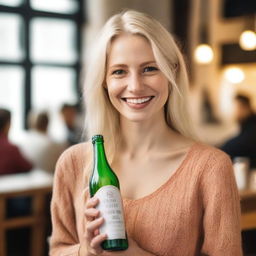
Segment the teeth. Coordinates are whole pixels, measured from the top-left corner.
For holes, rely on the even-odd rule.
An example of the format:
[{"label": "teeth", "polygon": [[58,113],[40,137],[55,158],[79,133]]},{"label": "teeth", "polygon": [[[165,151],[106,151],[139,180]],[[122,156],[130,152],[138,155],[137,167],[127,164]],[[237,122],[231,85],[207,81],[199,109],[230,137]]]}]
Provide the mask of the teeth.
[{"label": "teeth", "polygon": [[138,104],[144,103],[150,100],[151,98],[152,97],[148,97],[144,98],[140,98],[134,99],[128,99],[127,97],[126,101],[129,103]]}]

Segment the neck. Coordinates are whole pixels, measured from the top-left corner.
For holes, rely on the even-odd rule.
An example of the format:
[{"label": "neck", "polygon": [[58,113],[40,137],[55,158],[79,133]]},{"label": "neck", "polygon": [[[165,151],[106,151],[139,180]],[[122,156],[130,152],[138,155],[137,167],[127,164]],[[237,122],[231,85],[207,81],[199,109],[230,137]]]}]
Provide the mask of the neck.
[{"label": "neck", "polygon": [[176,140],[174,139],[180,136],[177,133],[170,129],[165,120],[164,115],[156,120],[148,120],[141,122],[133,122],[123,118],[121,118],[121,126],[122,136],[121,134],[122,139],[120,144],[119,149],[120,150],[127,153],[131,157],[145,154],[154,149],[159,149],[168,143],[171,139]]}]

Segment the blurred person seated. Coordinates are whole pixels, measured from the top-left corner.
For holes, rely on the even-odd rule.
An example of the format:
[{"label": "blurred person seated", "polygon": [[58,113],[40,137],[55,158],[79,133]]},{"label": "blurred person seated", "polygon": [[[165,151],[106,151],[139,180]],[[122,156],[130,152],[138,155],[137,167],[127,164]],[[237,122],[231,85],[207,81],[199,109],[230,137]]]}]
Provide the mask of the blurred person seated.
[{"label": "blurred person seated", "polygon": [[76,144],[81,142],[82,135],[81,128],[79,129],[77,122],[79,117],[78,109],[77,105],[74,105],[65,103],[65,104],[62,105],[61,110],[60,112],[67,130],[67,142],[69,146]]},{"label": "blurred person seated", "polygon": [[[10,174],[14,175],[14,174],[31,171],[33,165],[23,156],[18,147],[14,145],[8,140],[8,136],[11,124],[11,111],[1,108],[0,109],[0,178],[1,180],[1,175],[6,174],[4,175]],[[18,196],[13,198],[8,199],[5,208],[6,214],[8,218],[27,215],[31,213],[31,197]],[[8,241],[21,241],[23,244],[26,233],[23,232],[19,234],[13,231],[10,235],[8,233]]]},{"label": "blurred person seated", "polygon": [[60,155],[66,148],[64,144],[57,143],[50,138],[47,133],[48,129],[49,121],[49,117],[47,112],[43,111],[44,112],[30,112],[28,121],[30,130],[28,130],[20,144],[21,149],[24,154],[33,164],[37,168],[50,172],[54,172],[56,162]]},{"label": "blurred person seated", "polygon": [[13,144],[8,140],[8,136],[11,124],[11,113],[10,111],[6,109],[0,108],[0,175],[7,174],[12,174],[16,173],[27,172],[31,170],[32,169],[32,165],[22,154],[17,146]]},{"label": "blurred person seated", "polygon": [[238,123],[240,127],[240,133],[226,142],[220,148],[228,154],[229,154],[232,159],[239,156],[248,157],[250,160],[250,169],[256,168],[256,115],[253,111],[249,97],[241,94],[238,94],[235,98],[235,118]]},{"label": "blurred person seated", "polygon": [[[247,157],[250,159],[250,169],[256,168],[256,115],[253,111],[250,100],[250,98],[242,94],[238,94],[235,98],[235,118],[238,123],[240,127],[240,131],[237,136],[234,137],[227,141],[221,148],[224,151],[233,159],[240,156]],[[256,244],[255,246],[256,229],[252,229],[254,230],[242,231],[243,250],[246,255],[256,255]]]}]

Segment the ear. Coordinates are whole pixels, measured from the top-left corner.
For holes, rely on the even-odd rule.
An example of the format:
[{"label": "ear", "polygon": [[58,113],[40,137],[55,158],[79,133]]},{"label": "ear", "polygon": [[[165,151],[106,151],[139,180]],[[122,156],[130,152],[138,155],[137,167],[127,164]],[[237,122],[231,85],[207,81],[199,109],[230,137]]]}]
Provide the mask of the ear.
[{"label": "ear", "polygon": [[105,77],[102,83],[103,88],[107,90],[108,88],[107,84],[106,75],[105,76]]},{"label": "ear", "polygon": [[172,84],[169,82],[168,85],[168,94],[169,92],[168,98],[172,92],[173,88]]},{"label": "ear", "polygon": [[105,90],[108,90],[107,84],[105,80],[102,85]]},{"label": "ear", "polygon": [[174,63],[173,66],[173,70],[176,71],[177,71],[179,66],[178,63]]}]

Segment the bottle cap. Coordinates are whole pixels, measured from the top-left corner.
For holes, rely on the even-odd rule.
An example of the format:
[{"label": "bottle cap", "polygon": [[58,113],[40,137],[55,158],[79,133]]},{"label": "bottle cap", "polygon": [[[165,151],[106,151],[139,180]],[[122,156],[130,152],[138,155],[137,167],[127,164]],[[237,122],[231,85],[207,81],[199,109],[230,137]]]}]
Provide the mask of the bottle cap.
[{"label": "bottle cap", "polygon": [[104,140],[102,135],[96,135],[92,136],[92,143],[94,144],[96,142],[103,142]]}]

